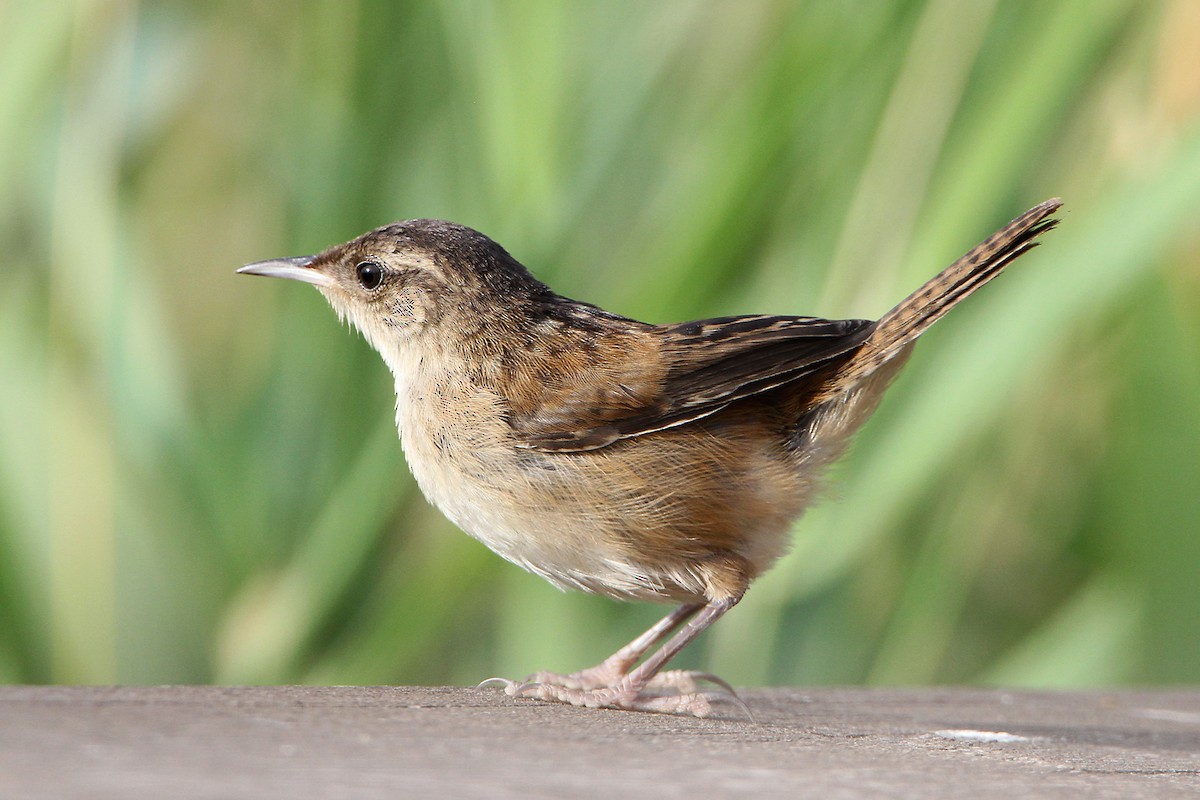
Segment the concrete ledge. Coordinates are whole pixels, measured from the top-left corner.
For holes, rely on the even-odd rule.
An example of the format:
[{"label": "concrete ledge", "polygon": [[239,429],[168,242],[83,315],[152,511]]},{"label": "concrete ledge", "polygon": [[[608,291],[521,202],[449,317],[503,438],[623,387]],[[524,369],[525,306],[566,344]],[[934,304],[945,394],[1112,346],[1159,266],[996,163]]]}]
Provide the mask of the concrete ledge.
[{"label": "concrete ledge", "polygon": [[656,798],[1062,797],[1123,798],[1200,796],[1200,691],[1041,693],[956,689],[882,690],[749,690],[744,693],[758,723],[736,718],[702,720],[623,712],[583,710],[507,698],[496,690],[396,687],[0,687],[0,798],[214,798],[591,797],[652,796]]}]

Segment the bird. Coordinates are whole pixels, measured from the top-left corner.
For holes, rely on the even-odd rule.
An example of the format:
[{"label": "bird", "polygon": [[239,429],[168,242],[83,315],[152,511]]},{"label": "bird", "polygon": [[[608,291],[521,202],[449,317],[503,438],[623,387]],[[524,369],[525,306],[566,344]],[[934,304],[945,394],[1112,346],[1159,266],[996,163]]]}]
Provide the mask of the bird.
[{"label": "bird", "polygon": [[511,696],[587,707],[708,716],[730,684],[705,672],[664,669],[671,659],[738,603],[750,585],[786,551],[790,527],[819,493],[823,470],[841,455],[908,357],[919,335],[1036,244],[1038,237],[1056,226],[1060,198],[1038,204],[980,243],[877,320],[748,314],[660,325],[639,321],[555,293],[491,238],[471,228],[444,220],[416,219],[388,224],[314,255],[273,259],[244,265],[239,273],[297,280],[313,285],[383,358],[395,380],[397,426],[406,461],[425,497],[458,527],[507,560],[563,589],[676,605],[661,621],[598,665],[567,674],[543,671],[522,680],[490,679]]}]

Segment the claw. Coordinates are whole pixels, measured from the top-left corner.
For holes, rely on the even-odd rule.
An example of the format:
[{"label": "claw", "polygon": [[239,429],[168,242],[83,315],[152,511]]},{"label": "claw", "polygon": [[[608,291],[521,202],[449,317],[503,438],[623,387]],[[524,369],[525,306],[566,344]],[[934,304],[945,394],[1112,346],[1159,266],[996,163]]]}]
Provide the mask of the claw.
[{"label": "claw", "polygon": [[744,712],[751,724],[758,725],[757,720],[747,703],[741,699],[737,693],[730,688],[727,694],[720,695],[721,698],[729,701],[736,705],[740,710]]},{"label": "claw", "polygon": [[528,696],[525,693],[532,689],[536,689],[541,686],[547,685],[539,681],[533,681],[527,680],[519,684],[506,689],[506,693],[510,696],[517,697]]},{"label": "claw", "polygon": [[706,681],[716,685],[730,694],[737,694],[732,686],[722,678],[711,673],[691,670],[670,670],[661,672],[652,679],[648,685],[649,689],[660,687],[676,689],[683,693],[694,693],[698,690],[697,681]]}]

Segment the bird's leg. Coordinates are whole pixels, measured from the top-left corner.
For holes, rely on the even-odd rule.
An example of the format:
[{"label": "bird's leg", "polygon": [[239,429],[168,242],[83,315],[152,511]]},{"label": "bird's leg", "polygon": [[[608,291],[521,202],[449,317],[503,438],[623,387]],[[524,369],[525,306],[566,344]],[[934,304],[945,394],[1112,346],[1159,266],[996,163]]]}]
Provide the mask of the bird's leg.
[{"label": "bird's leg", "polygon": [[[575,689],[594,689],[614,685],[624,678],[649,649],[658,644],[690,617],[705,606],[700,603],[681,605],[646,631],[598,665],[569,674],[541,671],[531,675],[520,682],[498,677],[481,682],[480,687],[494,683],[502,685],[509,696],[517,696],[523,687],[533,684],[552,684]],[[695,673],[697,678],[708,678],[705,674]],[[694,690],[694,682],[686,690]],[[718,683],[724,683],[718,679],[713,680]]]},{"label": "bird's leg", "polygon": [[[663,667],[676,655],[736,603],[740,597],[735,596],[698,605],[681,606],[641,636],[596,667],[570,676],[563,682],[533,680],[522,684],[506,682],[505,691],[510,695],[556,701],[579,706],[689,714],[701,717],[711,714],[710,696],[694,691],[694,679],[698,677],[715,681],[728,689],[728,685],[713,676],[700,673],[662,673]],[[643,663],[634,669],[629,669],[639,656],[686,621],[685,625]],[[645,691],[663,686],[689,690],[673,694],[653,694]],[[583,674],[591,685],[571,679]],[[660,683],[655,682],[659,675],[668,679]],[[603,674],[606,682],[595,686]],[[680,678],[687,677],[686,685]]]},{"label": "bird's leg", "polygon": [[[599,664],[595,666],[566,675],[545,671],[536,673],[526,678],[521,684],[554,684],[569,688],[586,690],[612,686],[625,677],[650,648],[658,644],[687,620],[703,608],[703,604],[686,604],[678,607],[638,637]],[[516,694],[515,686],[508,694]]]}]

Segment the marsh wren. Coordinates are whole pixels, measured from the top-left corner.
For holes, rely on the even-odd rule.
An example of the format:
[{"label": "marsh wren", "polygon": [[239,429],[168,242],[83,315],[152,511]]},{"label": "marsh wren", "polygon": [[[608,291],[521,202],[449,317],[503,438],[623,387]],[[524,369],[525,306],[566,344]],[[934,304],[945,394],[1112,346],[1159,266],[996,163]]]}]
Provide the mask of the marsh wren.
[{"label": "marsh wren", "polygon": [[424,495],[456,525],[506,559],[557,585],[618,598],[678,603],[662,621],[597,666],[567,675],[543,672],[521,681],[498,679],[508,694],[587,706],[708,715],[713,695],[697,690],[697,680],[723,681],[701,673],[663,670],[670,659],[739,601],[748,586],[786,550],[788,529],[814,497],[823,468],[840,455],[927,328],[1024,252],[1057,223],[1058,198],[1033,207],[970,251],[878,320],[750,315],[659,325],[640,322],[559,295],[537,280],[501,246],[477,231],[442,220],[413,220],[384,226],[314,256],[270,260],[244,266],[238,272],[299,280],[316,285],[342,319],[348,319],[381,355],[395,376],[397,425],[408,463]]}]

